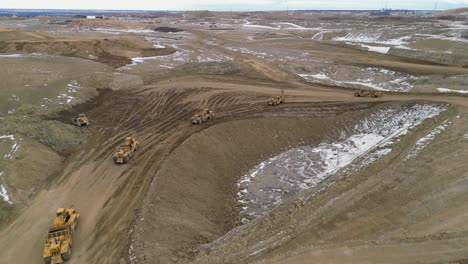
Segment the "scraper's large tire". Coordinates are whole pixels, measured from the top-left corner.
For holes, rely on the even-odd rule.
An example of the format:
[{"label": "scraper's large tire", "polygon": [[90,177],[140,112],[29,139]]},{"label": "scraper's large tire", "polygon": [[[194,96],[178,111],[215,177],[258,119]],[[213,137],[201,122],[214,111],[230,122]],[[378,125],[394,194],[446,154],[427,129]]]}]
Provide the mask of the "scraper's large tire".
[{"label": "scraper's large tire", "polygon": [[71,257],[71,246],[69,246],[67,250],[67,251],[62,254],[62,258],[66,261],[70,259]]}]

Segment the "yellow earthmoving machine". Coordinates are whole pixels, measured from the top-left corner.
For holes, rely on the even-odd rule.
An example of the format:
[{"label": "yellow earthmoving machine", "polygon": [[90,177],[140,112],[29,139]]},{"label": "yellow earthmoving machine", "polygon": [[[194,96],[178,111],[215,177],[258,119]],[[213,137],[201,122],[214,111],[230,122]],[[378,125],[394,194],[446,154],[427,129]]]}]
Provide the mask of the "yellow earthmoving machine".
[{"label": "yellow earthmoving machine", "polygon": [[198,112],[192,116],[191,120],[192,124],[201,124],[206,121],[212,119],[214,116],[214,112],[208,109],[201,110],[203,111]]},{"label": "yellow earthmoving machine", "polygon": [[461,66],[464,68],[468,68],[468,63]]},{"label": "yellow earthmoving machine", "polygon": [[48,233],[45,238],[45,245],[43,253],[44,264],[59,264],[70,259],[72,251],[72,249],[74,234],[78,224],[78,220],[80,216],[78,212],[76,212],[75,208],[72,207],[67,209],[61,208],[57,209],[56,213],[56,217],[51,225],[50,225]]},{"label": "yellow earthmoving machine", "polygon": [[130,137],[126,137],[124,143],[121,145],[117,147],[117,150],[113,158],[114,163],[119,164],[128,163],[131,158],[133,157],[134,153],[137,149],[138,141],[134,138]]},{"label": "yellow earthmoving machine", "polygon": [[269,99],[271,100],[268,101],[268,105],[272,106],[276,106],[280,104],[284,104],[285,102],[285,98],[282,96],[275,96]]},{"label": "yellow earthmoving machine", "polygon": [[71,123],[75,125],[80,127],[83,126],[87,126],[89,125],[89,121],[85,114],[78,114],[80,115],[76,118],[72,118],[72,119]]},{"label": "yellow earthmoving machine", "polygon": [[372,89],[359,89],[354,92],[354,96],[359,97],[364,97],[369,96],[377,98],[378,97],[380,97],[384,94],[380,91],[379,91]]}]

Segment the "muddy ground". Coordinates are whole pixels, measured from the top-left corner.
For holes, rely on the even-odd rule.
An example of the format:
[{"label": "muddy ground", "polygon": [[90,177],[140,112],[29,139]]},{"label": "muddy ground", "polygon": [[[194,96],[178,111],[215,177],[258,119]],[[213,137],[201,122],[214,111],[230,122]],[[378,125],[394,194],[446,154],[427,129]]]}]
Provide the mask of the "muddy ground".
[{"label": "muddy ground", "polygon": [[[312,259],[321,263],[432,263],[463,262],[466,258],[466,167],[468,136],[468,98],[459,92],[440,93],[437,88],[465,91],[468,69],[460,67],[459,61],[434,62],[433,58],[386,54],[355,47],[332,38],[348,36],[348,41],[356,39],[344,32],[320,39],[312,39],[324,29],[309,29],[320,23],[320,16],[309,21],[285,19],[283,25],[265,14],[234,18],[221,14],[196,13],[155,18],[152,25],[112,23],[75,23],[63,26],[49,23],[49,19],[2,20],[0,25],[10,29],[0,32],[0,46],[10,62],[11,85],[0,86],[9,95],[0,99],[8,104],[2,116],[0,150],[5,157],[0,164],[0,184],[6,186],[8,197],[0,200],[0,248],[0,259],[6,263],[40,263],[44,236],[56,208],[74,204],[81,216],[70,263],[306,263]],[[392,145],[392,152],[363,169],[349,175],[337,172],[318,186],[301,192],[247,224],[241,224],[238,180],[262,161],[294,147],[335,141],[343,130],[384,107],[415,104],[434,104],[447,106],[446,111],[411,130]],[[118,166],[111,161],[115,148],[125,136],[135,136],[142,144],[129,164]],[[391,82],[382,98],[355,98],[352,88]],[[448,126],[416,155],[408,158],[418,140],[445,122]],[[205,106],[215,111],[215,119],[201,125],[191,125],[190,116]],[[68,124],[71,117],[83,112],[91,118],[91,126],[81,129]],[[287,104],[270,108],[266,103],[270,96],[284,93]],[[63,95],[63,88],[66,96],[44,108],[38,98]],[[183,30],[178,32],[153,31],[158,27],[171,27]],[[398,37],[371,40],[383,45]],[[200,22],[216,21],[217,31]],[[354,18],[346,24],[364,30]],[[81,91],[81,95],[68,102],[74,90]],[[378,23],[380,27],[386,23],[403,25],[397,20]],[[328,28],[338,28],[334,21],[326,21]],[[440,30],[424,23],[424,30]],[[463,59],[465,51],[461,43],[459,57]],[[53,61],[68,67],[53,68]],[[21,70],[34,73],[20,77]],[[17,57],[17,53],[40,57]],[[413,86],[405,91],[393,89]],[[33,32],[34,27],[48,32]],[[457,21],[443,22],[458,25]]]}]

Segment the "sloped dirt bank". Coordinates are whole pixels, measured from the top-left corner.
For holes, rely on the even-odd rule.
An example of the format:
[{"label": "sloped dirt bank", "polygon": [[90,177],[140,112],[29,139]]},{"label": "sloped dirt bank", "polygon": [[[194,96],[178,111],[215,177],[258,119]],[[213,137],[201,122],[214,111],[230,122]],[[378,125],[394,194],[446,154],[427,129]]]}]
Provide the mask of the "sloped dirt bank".
[{"label": "sloped dirt bank", "polygon": [[19,41],[12,41],[0,42],[0,53],[14,54],[17,53],[44,53],[52,55],[58,55],[75,57],[102,62],[116,68],[129,64],[132,57],[147,56],[162,56],[171,54],[175,52],[175,48],[154,48],[149,44],[141,46],[141,42],[134,45],[139,40],[125,39],[105,39],[101,40],[73,40]]},{"label": "sloped dirt bank", "polygon": [[301,145],[316,144],[326,139],[339,138],[338,128],[350,125],[361,115],[368,112],[370,107],[379,108],[373,104],[321,104],[305,106],[294,105],[275,113],[264,113],[259,116],[248,119],[218,124],[192,136],[173,152],[163,164],[151,186],[140,213],[136,219],[136,224],[131,233],[130,257],[131,263],[167,263],[174,259],[189,260],[196,254],[198,246],[216,239],[240,223],[239,208],[237,201],[237,180],[254,166],[271,155]]},{"label": "sloped dirt bank", "polygon": [[[237,181],[254,166],[277,153],[302,145],[315,145],[325,141],[332,141],[341,137],[341,132],[348,130],[361,120],[371,115],[384,107],[392,108],[392,104],[382,104],[354,105],[347,104],[322,107],[304,114],[303,109],[292,107],[279,113],[265,113],[254,118],[217,124],[192,136],[173,152],[163,164],[149,190],[140,212],[136,218],[136,223],[130,233],[129,258],[131,263],[184,263],[194,260],[200,263],[233,263],[242,263],[250,257],[242,255],[243,262],[235,262],[229,258],[224,259],[217,255],[211,258],[209,254],[211,249],[203,250],[200,246],[215,240],[240,224],[241,217],[237,191]],[[408,107],[414,104],[396,104],[397,107]],[[204,253],[200,259],[196,257],[201,249]],[[341,109],[347,108],[346,113],[342,113]],[[219,243],[224,244],[223,239]]]}]

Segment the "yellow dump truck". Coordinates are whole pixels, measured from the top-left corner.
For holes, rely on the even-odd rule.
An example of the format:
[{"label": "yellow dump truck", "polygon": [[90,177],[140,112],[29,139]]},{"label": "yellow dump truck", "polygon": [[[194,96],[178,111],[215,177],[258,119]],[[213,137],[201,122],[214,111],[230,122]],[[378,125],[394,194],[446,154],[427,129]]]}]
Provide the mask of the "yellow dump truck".
[{"label": "yellow dump truck", "polygon": [[354,96],[359,97],[364,97],[369,96],[377,98],[378,97],[380,97],[384,94],[380,91],[379,91],[372,89],[359,89],[354,92]]},{"label": "yellow dump truck", "polygon": [[203,111],[198,112],[192,116],[191,120],[192,124],[201,124],[206,121],[212,119],[214,116],[214,112],[208,109],[201,110]]},{"label": "yellow dump truck", "polygon": [[273,106],[279,105],[280,104],[284,104],[285,102],[285,98],[282,96],[275,96],[269,99],[271,100],[268,101],[268,105]]},{"label": "yellow dump truck", "polygon": [[78,114],[80,115],[76,118],[73,118],[71,121],[71,123],[77,126],[87,126],[89,125],[89,121],[85,114]]},{"label": "yellow dump truck", "polygon": [[58,264],[63,262],[69,260],[71,256],[74,234],[78,224],[78,220],[80,216],[78,212],[72,207],[67,209],[63,208],[57,209],[56,213],[56,217],[51,225],[50,225],[48,233],[45,238],[45,245],[43,253],[44,264]]},{"label": "yellow dump truck", "polygon": [[122,145],[118,146],[113,158],[114,163],[119,164],[128,163],[131,158],[133,157],[134,153],[137,149],[138,141],[134,138],[130,137],[126,137],[124,142]]}]

